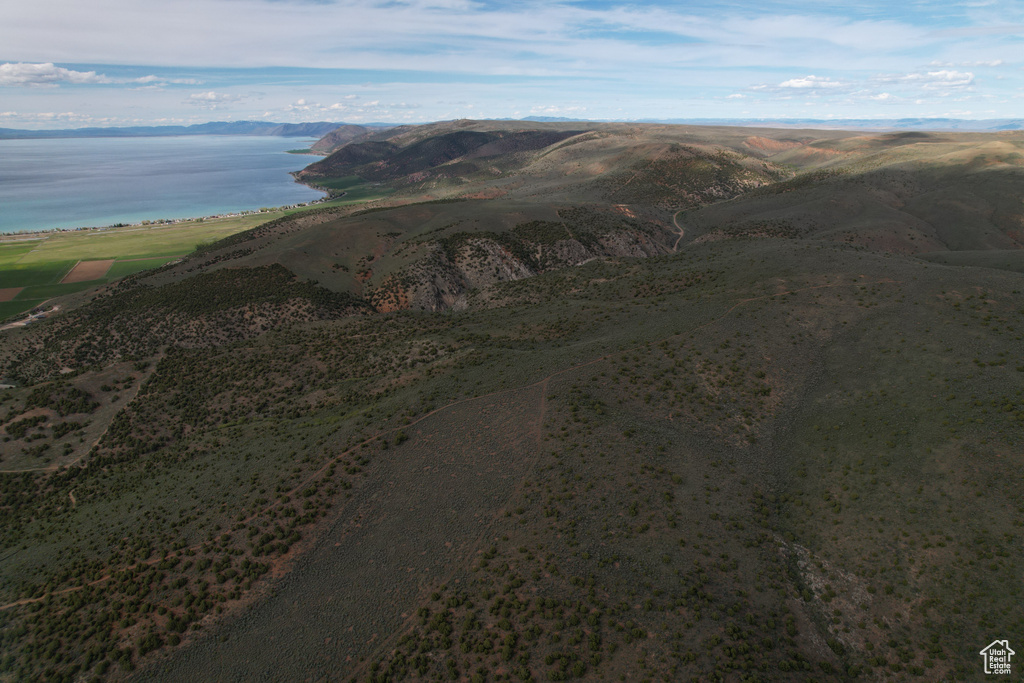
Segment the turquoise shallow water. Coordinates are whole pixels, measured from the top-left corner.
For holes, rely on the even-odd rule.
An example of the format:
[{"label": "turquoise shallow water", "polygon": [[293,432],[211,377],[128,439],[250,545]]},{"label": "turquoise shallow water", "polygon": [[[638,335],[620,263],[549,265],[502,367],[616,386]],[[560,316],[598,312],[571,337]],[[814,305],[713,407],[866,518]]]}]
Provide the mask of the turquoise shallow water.
[{"label": "turquoise shallow water", "polygon": [[323,194],[295,182],[288,172],[300,169],[317,158],[284,153],[288,150],[308,147],[312,141],[293,138],[225,136],[24,140],[0,140],[0,233],[28,230],[101,226],[150,220],[195,217],[306,202],[320,198]]}]

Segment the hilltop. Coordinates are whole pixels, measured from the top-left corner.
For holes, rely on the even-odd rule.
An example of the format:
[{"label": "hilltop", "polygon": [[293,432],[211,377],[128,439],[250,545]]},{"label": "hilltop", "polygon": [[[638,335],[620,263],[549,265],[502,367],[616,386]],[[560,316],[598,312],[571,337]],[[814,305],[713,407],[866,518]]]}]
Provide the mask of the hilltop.
[{"label": "hilltop", "polygon": [[1019,353],[1024,332],[1024,134],[838,131],[572,122],[453,121],[333,136],[299,178],[354,202],[282,217],[200,248],[182,260],[62,299],[60,313],[30,328],[4,331],[0,375],[14,387],[1,393],[0,632],[6,654],[0,676],[57,680],[279,680],[970,680],[980,676],[977,652],[997,636],[1021,632],[1024,370]]}]

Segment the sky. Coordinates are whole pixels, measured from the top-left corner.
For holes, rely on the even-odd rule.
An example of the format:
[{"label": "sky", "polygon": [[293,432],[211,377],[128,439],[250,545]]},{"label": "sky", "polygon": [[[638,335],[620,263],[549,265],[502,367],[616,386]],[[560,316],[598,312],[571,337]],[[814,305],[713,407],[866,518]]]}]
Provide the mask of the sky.
[{"label": "sky", "polygon": [[885,0],[717,2],[472,0],[37,0],[6,3],[0,23],[0,128],[70,128],[92,126],[172,125],[231,120],[370,122],[422,122],[460,118],[521,118],[536,116],[621,120],[717,118],[1019,118],[1024,116],[1024,0]]}]

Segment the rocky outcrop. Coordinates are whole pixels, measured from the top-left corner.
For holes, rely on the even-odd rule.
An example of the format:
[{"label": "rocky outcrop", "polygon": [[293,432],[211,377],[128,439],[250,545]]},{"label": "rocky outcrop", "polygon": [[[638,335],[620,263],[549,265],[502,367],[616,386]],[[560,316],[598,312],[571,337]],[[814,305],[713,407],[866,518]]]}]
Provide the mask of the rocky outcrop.
[{"label": "rocky outcrop", "polygon": [[392,311],[406,308],[433,311],[466,308],[470,292],[487,288],[503,282],[519,280],[553,270],[581,265],[593,259],[620,257],[649,257],[670,252],[669,231],[658,224],[640,224],[631,222],[618,229],[595,232],[554,223],[548,225],[561,227],[564,234],[573,235],[564,239],[527,239],[513,232],[501,233],[463,233],[428,242],[428,255],[383,279],[376,288],[368,288],[367,297],[379,311]]}]

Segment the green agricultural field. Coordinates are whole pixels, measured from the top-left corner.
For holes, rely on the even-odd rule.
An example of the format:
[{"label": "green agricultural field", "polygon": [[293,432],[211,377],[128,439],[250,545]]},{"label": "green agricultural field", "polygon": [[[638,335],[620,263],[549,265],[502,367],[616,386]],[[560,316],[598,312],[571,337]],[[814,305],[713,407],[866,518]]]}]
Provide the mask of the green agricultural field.
[{"label": "green agricultural field", "polygon": [[[193,251],[197,246],[213,242],[283,216],[307,210],[303,207],[286,211],[275,211],[218,219],[200,219],[168,225],[137,226],[113,229],[49,233],[42,233],[35,239],[20,235],[0,236],[0,289],[25,287],[12,301],[0,302],[0,320],[23,313],[52,297],[78,292],[115,281],[128,275],[161,266]],[[114,263],[102,278],[83,282],[60,284],[62,280],[78,261],[89,261],[115,259]],[[367,200],[346,197],[345,201],[327,204],[346,204]]]},{"label": "green agricultural field", "polygon": [[18,301],[10,301],[8,302],[0,302],[0,320],[23,313],[28,310],[31,309],[34,304],[32,302]]},{"label": "green agricultural field", "polygon": [[26,254],[32,250],[36,245],[36,241],[32,241],[26,244],[21,242],[6,244],[0,242],[0,268],[16,263]]},{"label": "green agricultural field", "polygon": [[54,260],[47,262],[39,262],[27,264],[4,264],[0,269],[0,288],[23,287],[58,283],[75,264],[74,260]]},{"label": "green agricultural field", "polygon": [[43,263],[58,260],[74,260],[127,259],[183,255],[192,251],[198,244],[216,240],[255,226],[263,222],[282,216],[284,212],[267,212],[259,214],[201,221],[197,220],[166,226],[140,226],[99,231],[78,231],[66,233],[55,233],[47,237],[30,252],[23,255],[19,264]]}]

